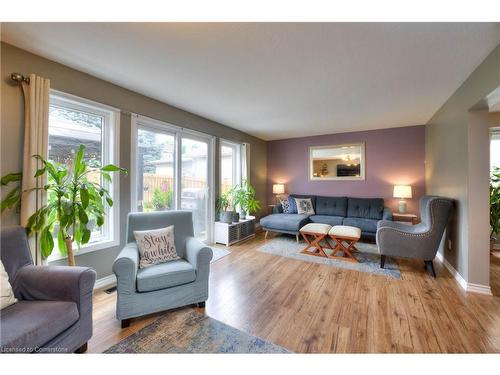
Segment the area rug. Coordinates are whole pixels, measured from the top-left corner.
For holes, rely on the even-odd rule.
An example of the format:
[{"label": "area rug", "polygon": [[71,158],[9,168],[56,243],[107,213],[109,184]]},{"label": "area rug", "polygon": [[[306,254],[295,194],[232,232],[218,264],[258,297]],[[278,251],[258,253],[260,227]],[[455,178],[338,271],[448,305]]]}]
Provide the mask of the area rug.
[{"label": "area rug", "polygon": [[[377,246],[374,244],[359,242],[355,245],[359,251],[352,253],[359,263],[354,263],[347,261],[319,257],[300,253],[307,246],[303,240],[299,243],[296,242],[295,237],[284,236],[280,236],[266,240],[266,243],[258,249],[258,251],[279,256],[300,260],[313,263],[319,263],[340,268],[348,269],[368,273],[387,276],[397,279],[401,279],[401,273],[396,263],[388,258],[386,261],[384,269],[380,268],[380,257]],[[329,250],[325,249],[328,255]]]},{"label": "area rug", "polygon": [[211,247],[211,248],[213,252],[213,256],[211,262],[212,263],[230,254],[230,251],[226,249],[222,248],[215,247]]},{"label": "area rug", "polygon": [[290,353],[287,349],[246,333],[207,316],[190,308],[186,308],[169,313],[108,349],[103,353],[237,353],[241,354],[248,353]]}]

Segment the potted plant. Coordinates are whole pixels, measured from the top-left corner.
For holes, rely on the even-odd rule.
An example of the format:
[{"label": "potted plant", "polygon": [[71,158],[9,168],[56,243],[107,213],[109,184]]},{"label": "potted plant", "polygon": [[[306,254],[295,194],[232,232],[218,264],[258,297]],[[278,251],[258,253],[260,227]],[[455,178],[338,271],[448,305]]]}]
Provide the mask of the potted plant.
[{"label": "potted plant", "polygon": [[219,220],[222,222],[230,224],[233,220],[233,211],[228,209],[231,204],[230,196],[230,192],[225,192],[220,195],[217,200],[216,205],[216,209],[219,214]]},{"label": "potted plant", "polygon": [[491,249],[493,246],[496,241],[495,235],[500,233],[500,167],[493,167],[490,178],[490,228],[491,230],[490,235]]},{"label": "potted plant", "polygon": [[[33,156],[42,162],[42,167],[36,171],[35,177],[47,175],[47,184],[40,188],[35,188],[27,191],[42,189],[47,192],[47,203],[38,209],[28,220],[26,230],[28,235],[35,232],[40,233],[41,254],[43,259],[47,259],[53,251],[54,245],[53,234],[57,233],[58,249],[62,255],[67,255],[69,265],[75,265],[73,245],[75,241],[78,247],[89,242],[91,235],[92,226],[100,227],[104,224],[105,216],[105,205],[112,206],[113,202],[108,190],[95,181],[96,174],[104,180],[112,182],[110,173],[115,172],[127,173],[126,169],[110,164],[100,167],[93,167],[84,158],[85,145],[80,145],[72,163],[72,169],[65,165],[51,162],[38,155]],[[9,192],[1,204],[1,210],[19,205],[22,193],[26,193],[18,187]],[[1,180],[2,185],[21,181],[22,177],[21,173],[14,173],[4,176]]]},{"label": "potted plant", "polygon": [[234,204],[238,206],[240,210],[239,214],[242,219],[245,219],[247,215],[257,211],[261,208],[259,201],[255,199],[255,190],[253,186],[246,180],[244,180],[241,185],[235,186],[233,194]]}]

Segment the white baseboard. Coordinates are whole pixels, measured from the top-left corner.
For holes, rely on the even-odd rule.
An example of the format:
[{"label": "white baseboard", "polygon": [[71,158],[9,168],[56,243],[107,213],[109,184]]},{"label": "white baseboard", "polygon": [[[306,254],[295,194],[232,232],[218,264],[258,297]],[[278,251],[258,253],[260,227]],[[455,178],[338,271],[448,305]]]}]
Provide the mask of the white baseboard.
[{"label": "white baseboard", "polygon": [[115,285],[116,283],[116,276],[113,274],[110,275],[96,280],[94,287],[94,290],[96,290],[110,287]]},{"label": "white baseboard", "polygon": [[496,250],[500,250],[500,243],[497,243],[493,245],[493,249]]},{"label": "white baseboard", "polygon": [[476,284],[467,282],[457,270],[443,257],[442,253],[436,253],[436,258],[443,263],[443,264],[448,270],[452,275],[460,286],[467,292],[469,292],[487,295],[492,295],[491,289],[489,285]]}]

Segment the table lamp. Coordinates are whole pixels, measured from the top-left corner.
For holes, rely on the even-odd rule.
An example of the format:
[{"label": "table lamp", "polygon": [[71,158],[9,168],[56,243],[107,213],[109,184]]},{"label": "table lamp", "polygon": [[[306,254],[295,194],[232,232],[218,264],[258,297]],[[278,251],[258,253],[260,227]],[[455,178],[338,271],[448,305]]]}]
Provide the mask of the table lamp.
[{"label": "table lamp", "polygon": [[284,184],[276,183],[277,184],[273,184],[273,195],[274,193],[276,195],[276,199],[279,200],[279,196],[284,194],[285,193],[285,189]]},{"label": "table lamp", "polygon": [[406,213],[407,205],[405,200],[403,199],[412,198],[412,190],[411,186],[407,185],[395,185],[394,188],[393,193],[393,197],[401,199],[399,203],[399,213],[404,214]]}]

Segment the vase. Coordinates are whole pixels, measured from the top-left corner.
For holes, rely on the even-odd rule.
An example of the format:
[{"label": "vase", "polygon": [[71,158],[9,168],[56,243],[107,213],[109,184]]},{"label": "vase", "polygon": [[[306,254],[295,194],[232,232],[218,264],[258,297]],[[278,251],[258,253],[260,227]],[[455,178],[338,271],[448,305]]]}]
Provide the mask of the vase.
[{"label": "vase", "polygon": [[243,220],[246,219],[246,215],[247,215],[245,210],[240,210],[239,216],[241,217],[239,218]]},{"label": "vase", "polygon": [[240,214],[238,212],[234,212],[232,213],[233,215],[232,222],[235,223],[239,222],[240,218]]},{"label": "vase", "polygon": [[233,212],[231,211],[225,211],[220,213],[220,220],[221,222],[231,224],[233,221]]}]

